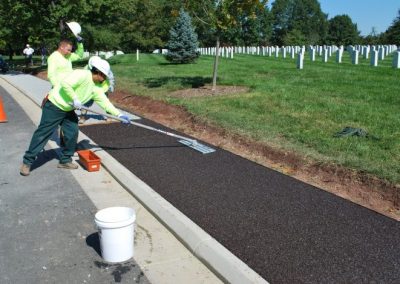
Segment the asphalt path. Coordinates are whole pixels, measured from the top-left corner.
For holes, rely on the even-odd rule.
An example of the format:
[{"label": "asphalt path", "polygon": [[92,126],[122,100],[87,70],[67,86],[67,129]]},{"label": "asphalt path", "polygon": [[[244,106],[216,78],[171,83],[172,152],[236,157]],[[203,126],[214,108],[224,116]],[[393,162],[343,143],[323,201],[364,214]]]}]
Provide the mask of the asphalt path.
[{"label": "asphalt path", "polygon": [[[211,154],[202,154],[177,142],[177,139],[141,128],[116,124],[98,125],[80,127],[82,131],[131,171],[268,281],[272,283],[400,283],[400,223],[394,220],[317,188],[262,166],[221,149]],[[169,130],[159,125],[144,119],[142,123]]]},{"label": "asphalt path", "polygon": [[33,133],[36,127],[24,111],[1,86],[0,93],[8,119],[8,123],[0,123],[0,261],[0,283],[4,284],[25,283],[150,283],[134,259],[123,263],[110,264],[103,261],[101,257],[99,239],[94,223],[94,215],[97,209],[85,193],[70,171],[57,169],[58,157],[55,150],[48,148],[40,153],[32,168],[32,174],[27,177],[22,177],[19,173],[23,155],[28,146]]}]

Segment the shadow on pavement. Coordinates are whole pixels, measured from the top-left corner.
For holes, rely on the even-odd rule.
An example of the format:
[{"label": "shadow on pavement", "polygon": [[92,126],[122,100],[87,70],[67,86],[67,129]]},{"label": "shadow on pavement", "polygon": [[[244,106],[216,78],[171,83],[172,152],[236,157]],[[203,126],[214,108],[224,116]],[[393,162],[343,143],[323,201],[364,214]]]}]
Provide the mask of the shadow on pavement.
[{"label": "shadow on pavement", "polygon": [[98,232],[97,232],[90,235],[86,238],[86,243],[88,246],[93,248],[100,257],[101,257],[100,241],[99,238]]}]

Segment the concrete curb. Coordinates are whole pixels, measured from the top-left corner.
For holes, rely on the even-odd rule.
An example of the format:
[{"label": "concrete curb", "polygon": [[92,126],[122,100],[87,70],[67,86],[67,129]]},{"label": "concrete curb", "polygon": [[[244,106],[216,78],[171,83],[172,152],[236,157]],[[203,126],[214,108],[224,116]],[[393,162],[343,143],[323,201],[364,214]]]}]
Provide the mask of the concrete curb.
[{"label": "concrete curb", "polygon": [[[268,282],[213,238],[201,228],[151,188],[123,166],[109,154],[104,151],[96,151],[96,154],[102,159],[102,164],[119,183],[136,198],[161,222],[198,258],[224,281],[231,283],[268,283]],[[94,144],[98,145],[80,131],[79,136],[80,140],[84,139],[89,141]],[[23,92],[5,79],[2,80],[13,86],[26,96],[30,97],[27,93]]]}]

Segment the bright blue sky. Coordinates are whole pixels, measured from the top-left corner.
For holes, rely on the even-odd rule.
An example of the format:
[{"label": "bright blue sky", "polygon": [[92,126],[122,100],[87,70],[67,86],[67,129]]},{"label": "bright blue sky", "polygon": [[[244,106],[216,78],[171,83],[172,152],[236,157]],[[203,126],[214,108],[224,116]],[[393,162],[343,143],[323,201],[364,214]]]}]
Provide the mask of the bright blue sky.
[{"label": "bright blue sky", "polygon": [[[353,23],[357,24],[358,30],[361,31],[361,35],[367,35],[371,33],[372,27],[376,28],[377,33],[384,32],[391,24],[398,14],[398,10],[400,9],[400,0],[320,0],[321,10],[328,15],[328,19],[332,18],[337,15],[341,15],[345,14],[349,15],[353,22]],[[269,0],[270,4],[275,0]]]}]

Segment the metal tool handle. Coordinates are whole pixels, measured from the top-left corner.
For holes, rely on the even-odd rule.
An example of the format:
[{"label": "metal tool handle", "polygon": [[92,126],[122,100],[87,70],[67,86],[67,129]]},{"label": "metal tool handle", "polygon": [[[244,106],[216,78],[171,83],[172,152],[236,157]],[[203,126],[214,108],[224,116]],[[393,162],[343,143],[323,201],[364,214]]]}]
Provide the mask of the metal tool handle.
[{"label": "metal tool handle", "polygon": [[[131,120],[130,123],[130,124],[143,128],[153,131],[154,131],[170,136],[188,141],[192,144],[195,145],[197,144],[197,140],[192,139],[179,135],[160,129],[155,128],[150,126],[135,122]],[[114,119],[119,121],[124,122],[125,120],[113,115],[107,114],[102,113],[83,106],[82,105],[81,109],[97,114],[105,116],[109,118]]]}]

